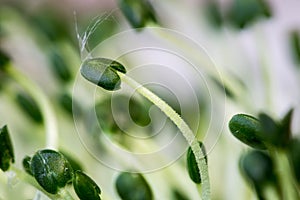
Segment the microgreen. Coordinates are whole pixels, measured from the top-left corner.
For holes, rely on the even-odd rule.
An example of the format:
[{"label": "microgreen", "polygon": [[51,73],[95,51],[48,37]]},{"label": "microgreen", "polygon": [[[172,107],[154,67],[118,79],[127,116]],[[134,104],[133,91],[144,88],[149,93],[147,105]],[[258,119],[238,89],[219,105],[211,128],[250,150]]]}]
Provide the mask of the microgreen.
[{"label": "microgreen", "polygon": [[217,1],[213,0],[208,2],[207,3],[205,10],[206,15],[209,21],[214,27],[219,28],[222,26],[223,22],[222,13],[221,15],[221,10],[220,6],[219,6]]},{"label": "microgreen", "polygon": [[59,94],[58,98],[58,102],[62,109],[68,113],[68,114],[72,116],[73,114],[73,112],[77,114],[78,115],[82,114],[80,113],[82,112],[80,103],[74,98],[72,98],[72,96],[66,92]]},{"label": "microgreen", "polygon": [[113,90],[120,88],[120,81],[123,81],[133,88],[151,102],[163,111],[180,130],[190,146],[195,156],[196,163],[199,170],[199,178],[201,174],[203,188],[202,197],[204,199],[210,199],[210,188],[209,177],[207,169],[207,162],[203,159],[204,155],[196,139],[194,134],[185,121],[181,118],[179,114],[164,101],[152,92],[128,76],[125,75],[126,70],[124,66],[119,62],[104,58],[95,58],[93,59],[88,59],[83,62],[81,66],[81,75],[89,81],[107,90]]},{"label": "microgreen", "polygon": [[107,90],[115,90],[120,89],[120,78],[116,71],[118,71],[122,73],[126,73],[126,70],[123,65],[116,61],[110,59],[102,58],[95,58],[93,59],[88,59],[83,62],[81,68],[81,73],[83,77],[84,77],[91,82]]},{"label": "microgreen", "polygon": [[253,150],[251,150],[243,155],[240,160],[240,168],[246,177],[255,184],[259,186],[264,186],[267,182],[272,181],[274,174],[273,168],[273,164],[272,160],[268,154],[261,151]]},{"label": "microgreen", "polygon": [[6,125],[1,128],[0,129],[0,167],[2,171],[7,171],[12,163],[14,163],[14,153],[12,143],[10,138],[8,129]]},{"label": "microgreen", "polygon": [[39,151],[35,153],[31,160],[31,171],[33,175],[39,184],[48,192],[52,194],[56,194],[60,188],[64,187],[66,184],[72,180],[73,172],[71,165],[65,157],[60,153],[53,150],[48,149],[44,149]]},{"label": "microgreen", "polygon": [[240,163],[241,170],[247,179],[251,181],[253,184],[259,199],[264,199],[266,194],[263,194],[263,188],[268,182],[273,184],[273,190],[283,199],[299,199],[299,193],[294,183],[298,176],[294,167],[298,166],[299,155],[297,146],[299,142],[291,137],[291,125],[293,109],[290,109],[280,121],[276,121],[271,117],[264,113],[260,113],[258,119],[252,116],[241,114],[234,115],[229,123],[229,128],[233,135],[242,142],[254,148],[267,150],[266,152],[258,151],[251,151],[242,156]]},{"label": "microgreen", "polygon": [[145,179],[142,174],[136,173],[122,172],[124,173],[119,174],[116,180],[116,189],[119,195],[122,200],[138,200],[142,199],[145,200],[150,200],[154,199],[150,187]]},{"label": "microgreen", "polygon": [[124,15],[130,23],[133,28],[141,28],[145,27],[148,22],[157,22],[156,15],[152,5],[149,0],[142,0],[138,1],[132,0],[118,0],[118,3],[121,10]]},{"label": "microgreen", "polygon": [[233,0],[230,8],[227,15],[228,19],[228,21],[236,27],[242,29],[248,26],[254,21],[258,18],[263,17],[268,17],[272,16],[270,7],[265,0]]},{"label": "microgreen", "polygon": [[65,83],[69,82],[72,78],[72,75],[70,70],[66,63],[66,62],[61,55],[61,53],[58,49],[54,48],[53,47],[49,53],[49,59],[51,68],[56,77],[62,82]]},{"label": "microgreen", "polygon": [[[196,184],[200,184],[201,182],[201,176],[199,170],[197,166],[197,162],[196,161],[195,156],[191,148],[192,147],[189,147],[187,153],[187,167],[189,175],[192,181],[196,183]],[[199,142],[199,146],[200,146],[202,151],[205,156],[204,158],[206,163],[207,163],[207,159],[206,152],[205,148],[202,142]]]},{"label": "microgreen", "polygon": [[[46,10],[32,14],[20,12],[22,7],[15,10],[13,6],[0,8],[0,39],[4,49],[0,49],[0,79],[1,99],[4,103],[11,96],[28,117],[40,124],[36,126],[19,122],[23,120],[6,111],[0,114],[4,121],[9,114],[8,120],[16,121],[14,129],[18,131],[16,144],[25,141],[15,155],[26,154],[21,147],[34,143],[34,150],[26,146],[26,150],[35,151],[33,155],[25,156],[21,163],[14,164],[16,160],[10,134],[6,125],[0,128],[0,165],[1,171],[0,184],[13,186],[16,180],[29,184],[39,190],[33,198],[38,200],[46,196],[54,200],[73,200],[72,194],[82,200],[116,199],[129,200],[173,199],[178,200],[197,199],[210,200],[211,196],[207,154],[203,143],[197,140],[203,135],[192,131],[179,112],[173,108],[145,86],[137,82],[126,73],[125,65],[115,59],[103,58],[92,58],[101,51],[90,52],[122,26],[115,26],[125,22],[114,18],[125,17],[130,25],[138,31],[145,30],[146,25],[159,24],[159,18],[168,15],[164,20],[172,22],[172,17],[190,20],[186,28],[197,28],[191,19],[183,15],[191,4],[186,4],[182,10],[174,9],[166,1],[155,4],[150,0],[117,0],[118,9],[113,9],[94,20],[82,37],[78,36],[82,62],[80,72],[85,79],[107,91],[100,91],[101,95],[97,96],[95,105],[85,105],[93,97],[84,97],[84,91],[74,90],[83,99],[74,99],[71,92],[72,84],[76,81],[69,64],[76,68],[76,64],[80,59],[72,42],[65,19]],[[239,165],[240,172],[256,191],[258,199],[280,199],[293,200],[299,199],[300,169],[300,140],[292,134],[292,126],[293,108],[280,119],[266,113],[260,113],[256,116],[241,114],[234,115],[229,123],[229,128],[233,136],[246,145],[233,147],[234,151],[242,149]],[[104,134],[111,140],[126,148],[132,144],[132,150],[151,150],[155,148],[158,140],[143,140],[140,144],[137,139],[132,142],[127,139],[127,132],[139,130],[143,136],[154,129],[148,112],[152,104],[161,110],[180,131],[189,146],[186,155],[186,163],[180,159],[172,167],[167,166],[158,173],[163,174],[157,180],[154,174],[121,172],[113,180],[113,170],[109,168],[104,169],[99,165],[88,166],[92,159],[87,159],[84,152],[78,154],[77,143],[74,139],[73,131],[68,129],[73,121],[68,117],[78,116],[75,126],[81,131],[81,123],[87,126],[87,137],[102,145],[92,147],[100,154],[109,157],[108,152],[123,160],[120,165],[137,171],[149,162],[141,163],[137,160],[126,159],[111,150],[109,144],[102,140]],[[266,18],[272,16],[271,3],[265,0],[232,0],[225,6],[216,0],[194,5],[202,5],[211,23],[216,27],[224,28],[228,23],[240,30],[250,27],[258,18]],[[164,40],[170,42],[168,47],[176,47],[191,55],[183,56],[196,62],[195,68],[204,66],[209,63],[186,43],[158,32],[145,31],[147,37],[154,33],[160,44],[164,46]],[[221,73],[226,84],[219,80],[212,71],[205,72],[216,86],[236,103],[250,106],[244,102],[238,102],[240,95],[238,80],[228,78],[225,73]],[[54,77],[34,77],[40,69],[32,71],[22,66],[23,62],[32,66],[37,63],[37,67],[41,67],[40,60],[48,61],[45,66],[51,67]],[[290,45],[296,64],[300,64],[300,38],[298,30],[292,30],[290,37]],[[121,91],[121,84],[126,84],[145,99],[124,94],[127,88]],[[39,55],[31,57],[18,57],[25,52],[14,49],[20,46],[28,48],[26,56],[37,51]],[[46,81],[49,78],[56,78],[57,82],[48,90]],[[105,182],[113,184],[104,187],[102,192],[96,182]],[[4,191],[4,195],[0,193],[0,199],[7,199],[7,191],[0,186],[0,192]],[[93,173],[85,172],[82,164],[91,169]],[[108,46],[114,51],[122,44]],[[99,179],[95,179],[87,174],[98,174]],[[158,121],[156,113],[151,113],[151,117]],[[44,139],[44,147],[40,148],[40,139]],[[193,192],[197,187],[199,194],[196,198]],[[23,164],[23,171],[17,168],[18,164]],[[165,160],[165,153],[157,161]],[[225,33],[220,28],[218,37]],[[71,149],[66,153],[58,149]],[[215,159],[210,159],[211,165],[215,164]],[[63,111],[69,114],[66,120]],[[227,159],[226,148],[223,155]],[[218,193],[211,197],[219,198]],[[39,51],[31,50],[37,46]],[[193,80],[192,88],[197,86]],[[169,28],[178,24],[171,23]],[[29,46],[23,45],[23,39]],[[188,170],[184,174],[179,170]],[[252,31],[245,30],[246,35]],[[14,32],[19,32],[15,38]],[[158,59],[164,59],[162,54]],[[260,37],[264,35],[258,31]],[[261,50],[261,54],[268,51]],[[164,129],[159,133],[164,134]],[[262,57],[262,61],[268,60]],[[141,61],[145,58],[137,58]],[[89,118],[90,113],[94,116]],[[15,42],[12,46],[11,41]]]},{"label": "microgreen", "polygon": [[22,164],[24,169],[28,174],[33,176],[33,174],[31,170],[31,157],[27,156],[26,155],[23,159]]},{"label": "microgreen", "polygon": [[268,154],[261,151],[253,150],[251,150],[243,155],[240,159],[240,164],[239,162],[241,172],[250,183],[252,183],[256,191],[259,198],[263,198],[263,188],[264,188],[270,183],[277,184],[275,178],[276,180],[273,161],[272,160]]},{"label": "microgreen", "polygon": [[73,186],[76,193],[78,197],[82,200],[99,200],[101,199],[99,195],[101,194],[101,191],[97,184],[88,176],[82,172],[80,171],[76,171],[74,175],[73,182]]},{"label": "microgreen", "polygon": [[43,122],[43,118],[42,114],[35,101],[28,95],[23,92],[18,92],[16,96],[16,100],[17,104],[26,115],[35,122],[37,123],[41,123]]},{"label": "microgreen", "polygon": [[233,116],[229,123],[229,128],[233,135],[238,139],[244,143],[254,148],[260,149],[264,149],[266,148],[265,144],[261,141],[260,135],[260,131],[261,127],[260,126],[260,122],[255,118],[249,115],[243,114],[238,114],[234,116]]}]

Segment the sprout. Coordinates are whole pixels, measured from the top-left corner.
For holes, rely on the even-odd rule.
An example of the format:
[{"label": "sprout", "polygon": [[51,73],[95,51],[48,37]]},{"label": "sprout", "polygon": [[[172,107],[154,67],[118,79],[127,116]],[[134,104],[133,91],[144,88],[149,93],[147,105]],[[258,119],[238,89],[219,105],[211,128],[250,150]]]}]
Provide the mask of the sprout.
[{"label": "sprout", "polygon": [[88,59],[83,62],[81,66],[81,75],[89,81],[105,89],[110,91],[120,89],[120,78],[118,74],[117,75],[117,71],[124,73],[126,73],[126,69],[123,65],[116,61],[104,58],[94,58],[92,59]]},{"label": "sprout", "polygon": [[274,170],[274,168],[272,160],[269,155],[261,151],[253,150],[254,151],[250,151],[243,155],[240,159],[239,166],[240,164],[240,169],[245,178],[253,184],[259,198],[261,199],[263,194],[262,193],[263,189],[268,183],[272,183],[276,185],[276,178]]},{"label": "sprout", "polygon": [[219,6],[217,1],[213,0],[209,1],[208,1],[206,6],[205,9],[205,13],[208,19],[208,20],[212,26],[216,28],[220,28],[222,26],[223,22],[223,20],[220,6]]},{"label": "sprout", "polygon": [[152,192],[149,185],[141,174],[130,173],[128,172],[123,172],[117,177],[116,184],[116,188],[118,193],[122,200],[142,200],[140,199],[147,200],[152,200],[153,198]]},{"label": "sprout", "polygon": [[157,23],[156,15],[154,10],[151,4],[148,0],[138,0],[140,1],[132,0],[119,0],[118,2],[121,10],[133,28],[141,28],[145,27],[147,22],[153,22]]},{"label": "sprout", "polygon": [[97,184],[89,177],[87,175],[80,171],[76,171],[74,175],[73,182],[73,186],[76,193],[78,197],[82,200],[99,200],[101,199],[99,195],[101,194],[101,191]]},{"label": "sprout", "polygon": [[254,148],[259,149],[266,149],[266,147],[262,140],[261,141],[260,132],[261,128],[260,123],[257,119],[249,115],[242,114],[238,114],[233,116],[229,123],[229,128],[232,134],[238,139],[242,142]]},{"label": "sprout", "polygon": [[33,176],[33,174],[31,170],[31,157],[27,156],[25,156],[22,162],[23,167],[26,172],[30,175]]},{"label": "sprout", "polygon": [[270,17],[271,15],[271,11],[269,6],[265,0],[233,0],[233,2],[229,10],[228,17],[229,22],[230,22],[237,28],[243,29],[244,28],[250,24],[258,18],[263,17]]},{"label": "sprout", "polygon": [[43,121],[43,117],[41,112],[34,99],[32,98],[28,95],[22,92],[21,92],[16,95],[16,101],[19,106],[24,113],[31,118],[34,122],[38,123],[42,123]]},{"label": "sprout", "polygon": [[49,59],[51,64],[51,68],[53,72],[56,76],[61,82],[65,83],[69,82],[72,78],[72,76],[71,72],[64,59],[62,58],[61,53],[58,49],[53,48],[50,52],[49,55]]},{"label": "sprout", "polygon": [[[189,175],[191,179],[194,183],[199,184],[201,183],[201,178],[200,174],[195,157],[195,156],[191,148],[192,147],[189,147],[187,153],[187,167]],[[204,158],[207,164],[207,159],[205,147],[202,142],[199,142],[200,147],[202,151],[205,156]]]},{"label": "sprout", "polygon": [[77,99],[72,98],[72,96],[70,94],[66,93],[61,93],[58,98],[58,102],[59,104],[63,109],[63,110],[67,112],[68,114],[73,115],[73,112],[78,115],[80,115],[82,110],[81,111],[81,107],[78,101],[75,100]]},{"label": "sprout", "polygon": [[48,192],[55,195],[58,191],[58,189],[64,187],[68,182],[72,180],[73,172],[71,165],[65,157],[61,153],[48,149],[44,149],[46,150],[41,150],[35,153],[31,160],[31,171],[33,175],[39,184]]},{"label": "sprout", "polygon": [[3,171],[7,171],[9,168],[11,163],[14,163],[14,153],[13,148],[9,134],[9,132],[7,126],[5,125],[4,127],[0,128],[0,167]]}]

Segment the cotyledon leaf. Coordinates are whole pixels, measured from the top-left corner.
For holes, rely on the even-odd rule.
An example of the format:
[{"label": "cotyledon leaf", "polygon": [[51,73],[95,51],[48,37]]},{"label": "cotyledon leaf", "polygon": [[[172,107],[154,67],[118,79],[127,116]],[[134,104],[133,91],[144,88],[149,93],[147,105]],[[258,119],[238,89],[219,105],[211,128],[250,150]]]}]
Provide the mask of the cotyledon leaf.
[{"label": "cotyledon leaf", "polygon": [[124,66],[120,63],[116,61],[110,59],[104,58],[93,58],[91,59],[87,59],[83,62],[81,66],[81,70],[80,70],[83,77],[87,79],[89,81],[107,90],[111,91],[120,89],[120,85],[121,83],[120,78],[116,71],[118,71],[122,73],[126,73],[126,70]]}]

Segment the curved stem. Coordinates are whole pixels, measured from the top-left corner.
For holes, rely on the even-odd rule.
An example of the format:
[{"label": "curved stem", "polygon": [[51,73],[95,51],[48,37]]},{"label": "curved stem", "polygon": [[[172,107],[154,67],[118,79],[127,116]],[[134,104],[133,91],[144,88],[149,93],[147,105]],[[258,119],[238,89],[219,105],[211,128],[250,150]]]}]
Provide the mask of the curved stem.
[{"label": "curved stem", "polygon": [[195,136],[189,127],[183,119],[165,102],[152,92],[134,80],[124,74],[117,72],[123,81],[133,88],[142,95],[163,111],[178,128],[180,130],[190,146],[194,154],[201,177],[202,181],[202,199],[206,200],[210,199],[210,185],[209,180],[208,167],[203,154],[200,148],[200,146]]},{"label": "curved stem", "polygon": [[54,114],[50,103],[45,95],[42,90],[38,87],[36,83],[32,82],[28,77],[13,66],[8,66],[6,70],[6,72],[22,86],[34,99],[37,103],[42,112],[44,119],[46,134],[46,148],[55,149],[57,149],[58,145],[58,133],[55,115]]}]

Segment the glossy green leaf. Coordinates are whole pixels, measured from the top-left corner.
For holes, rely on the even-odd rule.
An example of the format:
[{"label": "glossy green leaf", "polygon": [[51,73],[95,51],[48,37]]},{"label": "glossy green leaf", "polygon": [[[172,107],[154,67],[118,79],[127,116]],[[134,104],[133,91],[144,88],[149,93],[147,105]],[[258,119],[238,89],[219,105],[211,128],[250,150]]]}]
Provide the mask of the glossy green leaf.
[{"label": "glossy green leaf", "polygon": [[[195,157],[195,156],[191,148],[192,147],[189,147],[187,153],[187,168],[189,175],[191,179],[194,183],[199,184],[201,183],[201,177]],[[202,142],[199,142],[200,147],[204,156],[204,158],[207,164],[207,159],[205,147]]]},{"label": "glossy green leaf", "polygon": [[118,62],[110,59],[102,58],[95,58],[91,59],[88,59],[83,62],[81,66],[81,75],[89,81],[107,90],[115,90],[120,89],[120,87],[121,81],[119,76],[117,73],[117,71],[124,73],[126,73],[126,70],[124,66]]},{"label": "glossy green leaf", "polygon": [[72,180],[73,172],[71,165],[65,157],[61,153],[48,149],[44,149],[46,150],[41,150],[35,153],[31,160],[31,170],[33,175],[39,184],[48,192],[54,194],[58,193],[58,189],[64,187],[68,182]]},{"label": "glossy green leaf", "polygon": [[238,139],[242,142],[254,148],[259,149],[266,149],[266,147],[262,140],[260,136],[261,125],[259,121],[255,118],[249,115],[243,114],[238,114],[233,116],[229,123],[229,128],[232,134]]},{"label": "glossy green leaf", "polygon": [[33,176],[33,174],[31,170],[31,157],[27,156],[25,156],[22,162],[23,167],[24,169],[28,174]]},{"label": "glossy green leaf", "polygon": [[116,184],[116,189],[118,194],[122,200],[150,200],[154,199],[153,196],[152,192],[150,187],[142,175],[138,173],[134,173],[124,172],[117,177]]},{"label": "glossy green leaf", "polygon": [[101,194],[101,191],[99,187],[92,179],[82,172],[80,171],[76,171],[74,175],[73,182],[73,186],[76,193],[78,197],[82,200],[99,200],[101,199],[99,195]]},{"label": "glossy green leaf", "polygon": [[37,104],[34,99],[33,99],[28,95],[24,93],[21,92],[17,94],[16,99],[17,103],[23,112],[28,116],[35,122],[38,123],[42,123],[43,121],[43,117],[41,112]]},{"label": "glossy green leaf", "polygon": [[11,163],[14,163],[14,153],[12,143],[10,138],[8,129],[6,125],[4,127],[0,128],[0,167],[2,170],[3,171],[7,171],[9,168]]},{"label": "glossy green leaf", "polygon": [[140,1],[132,0],[118,0],[118,3],[120,8],[122,12],[129,22],[133,28],[140,28],[145,27],[148,22],[153,22],[157,23],[156,15],[152,5],[151,4],[149,0],[138,0]]},{"label": "glossy green leaf", "polygon": [[138,101],[137,99],[131,98],[130,97],[129,104],[129,113],[132,120],[137,124],[141,126],[146,126],[151,122],[151,118],[149,116],[148,111],[150,106],[144,101]]}]

